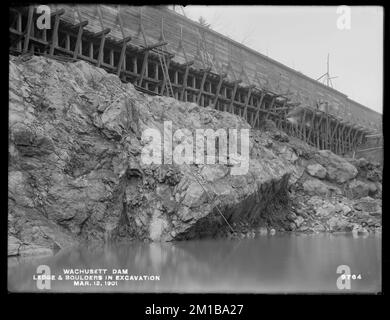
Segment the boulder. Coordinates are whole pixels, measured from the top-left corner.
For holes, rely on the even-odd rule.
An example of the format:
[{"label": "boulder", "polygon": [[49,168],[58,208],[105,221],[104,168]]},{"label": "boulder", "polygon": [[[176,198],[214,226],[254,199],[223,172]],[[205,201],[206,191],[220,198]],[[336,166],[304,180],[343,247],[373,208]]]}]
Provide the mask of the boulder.
[{"label": "boulder", "polygon": [[358,171],[355,166],[350,163],[345,159],[335,154],[329,150],[320,150],[314,157],[317,163],[321,164],[325,168],[327,172],[326,178],[332,182],[340,183],[344,183],[356,177]]},{"label": "boulder", "polygon": [[317,179],[307,179],[303,184],[303,188],[307,193],[311,195],[315,195],[328,196],[334,194],[342,194],[341,190],[337,187],[330,185],[327,184]]},{"label": "boulder", "polygon": [[226,166],[218,165],[207,165],[202,168],[201,173],[204,179],[210,182],[211,182],[215,181],[224,177],[228,174],[229,170]]},{"label": "boulder", "polygon": [[328,225],[330,230],[334,232],[348,232],[352,230],[351,224],[344,218],[341,216],[332,216],[327,222]]},{"label": "boulder", "polygon": [[336,211],[336,207],[331,203],[329,202],[325,202],[322,206],[317,209],[316,212],[317,215],[326,217],[330,215],[334,215]]},{"label": "boulder", "polygon": [[308,165],[306,169],[309,174],[314,177],[321,178],[319,179],[324,179],[326,176],[327,172],[325,168],[322,165],[318,164],[311,164],[313,165]]},{"label": "boulder", "polygon": [[360,180],[354,179],[353,181],[349,182],[348,187],[349,190],[352,197],[353,198],[360,198],[368,196],[370,194],[375,192],[376,190],[375,184],[371,183],[367,183]]},{"label": "boulder", "polygon": [[184,199],[182,203],[184,205],[190,208],[194,208],[198,207],[203,203],[205,202],[207,198],[207,194],[202,186],[196,181],[193,181],[188,187],[185,193]]},{"label": "boulder", "polygon": [[377,199],[374,199],[370,197],[365,197],[356,201],[353,206],[355,210],[371,214],[372,215],[381,215],[382,213],[382,207],[381,200]]}]

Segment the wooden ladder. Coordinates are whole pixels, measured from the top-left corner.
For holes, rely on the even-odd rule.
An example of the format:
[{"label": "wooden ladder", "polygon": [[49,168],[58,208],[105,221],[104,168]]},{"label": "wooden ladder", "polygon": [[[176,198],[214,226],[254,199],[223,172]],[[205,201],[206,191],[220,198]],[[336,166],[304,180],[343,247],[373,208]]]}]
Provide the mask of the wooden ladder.
[{"label": "wooden ladder", "polygon": [[165,84],[168,96],[174,98],[174,95],[171,82],[169,76],[168,68],[167,66],[165,54],[162,50],[163,49],[156,49],[155,51],[157,52],[162,70],[164,79],[165,79]]}]

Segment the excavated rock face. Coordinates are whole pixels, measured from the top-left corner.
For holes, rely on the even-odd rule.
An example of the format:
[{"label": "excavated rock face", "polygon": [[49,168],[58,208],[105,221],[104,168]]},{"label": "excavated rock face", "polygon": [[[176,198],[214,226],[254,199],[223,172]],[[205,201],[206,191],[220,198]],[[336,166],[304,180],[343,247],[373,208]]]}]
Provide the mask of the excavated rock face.
[{"label": "excavated rock face", "polygon": [[238,116],[163,97],[153,97],[137,92],[131,84],[123,84],[117,77],[84,62],[69,63],[33,56],[29,61],[23,61],[10,57],[9,144],[9,208],[8,217],[11,254],[33,254],[39,252],[52,252],[85,240],[135,239],[161,241],[216,235],[227,229],[227,225],[216,208],[217,204],[229,222],[271,220],[278,203],[284,204],[290,175],[297,177],[301,170],[295,167],[298,157],[294,150],[276,140],[270,146],[268,133],[250,132],[250,157],[248,173],[232,176],[232,167],[223,164],[205,165],[169,164],[145,164],[142,160],[142,150],[148,143],[143,137],[144,130],[152,128],[164,133],[164,121],[172,122],[172,131],[185,128],[192,132],[196,129],[250,129],[249,125]]},{"label": "excavated rock face", "polygon": [[336,155],[328,150],[322,150],[317,153],[315,157],[317,162],[321,165],[326,168],[327,173],[326,175],[327,179],[333,182],[338,183],[344,183],[356,177],[358,173],[358,171],[355,166],[354,166],[342,157]]}]

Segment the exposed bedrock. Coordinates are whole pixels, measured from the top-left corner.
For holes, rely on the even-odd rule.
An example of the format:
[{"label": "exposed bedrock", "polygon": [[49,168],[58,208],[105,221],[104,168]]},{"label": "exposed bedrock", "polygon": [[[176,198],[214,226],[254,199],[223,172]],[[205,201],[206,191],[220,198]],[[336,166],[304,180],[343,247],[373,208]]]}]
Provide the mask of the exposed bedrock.
[{"label": "exposed bedrock", "polygon": [[[8,217],[9,255],[51,254],[62,248],[69,247],[84,241],[116,241],[125,240],[166,241],[213,236],[229,235],[233,233],[226,220],[235,231],[243,224],[284,230],[290,223],[287,217],[290,206],[289,192],[301,185],[311,194],[346,193],[350,188],[357,194],[372,195],[352,179],[366,182],[353,164],[328,152],[319,152],[277,130],[267,121],[263,131],[249,130],[249,166],[246,173],[234,175],[232,171],[240,165],[240,156],[229,158],[229,164],[148,164],[141,160],[144,149],[151,146],[151,141],[143,135],[147,129],[158,129],[163,142],[167,122],[171,122],[173,135],[173,149],[186,139],[192,140],[197,129],[227,130],[236,128],[239,136],[244,129],[250,129],[248,123],[239,116],[160,96],[152,97],[136,91],[132,85],[122,83],[119,78],[85,62],[67,63],[35,56],[26,61],[10,56],[9,103],[9,202]],[[182,135],[175,135],[178,129],[187,129]]]},{"label": "exposed bedrock", "polygon": [[[137,92],[131,84],[123,84],[117,77],[84,62],[68,63],[34,56],[26,62],[12,56],[10,60],[9,177],[9,234],[12,245],[12,254],[27,254],[39,251],[52,251],[75,244],[82,240],[109,240],[132,239],[162,241],[211,235],[230,228],[216,208],[217,205],[230,224],[243,220],[255,221],[265,215],[270,204],[276,198],[286,197],[288,178],[294,171],[293,164],[267,146],[269,140],[266,133],[250,132],[250,160],[247,174],[231,175],[232,166],[221,164],[208,165],[146,164],[141,160],[142,148],[149,143],[142,136],[143,130],[153,128],[164,132],[164,121],[172,121],[172,132],[178,129],[188,129],[192,135],[196,129],[238,129],[250,129],[249,125],[238,116],[189,103],[183,103],[171,98],[153,97]],[[285,148],[280,151],[288,154],[289,150]]]}]

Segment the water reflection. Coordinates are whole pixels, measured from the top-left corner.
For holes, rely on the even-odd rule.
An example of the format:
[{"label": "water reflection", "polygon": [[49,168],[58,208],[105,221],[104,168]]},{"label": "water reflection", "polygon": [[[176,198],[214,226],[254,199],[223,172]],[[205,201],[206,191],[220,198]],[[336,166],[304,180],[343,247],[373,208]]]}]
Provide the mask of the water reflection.
[{"label": "water reflection", "polygon": [[52,281],[51,291],[91,291],[150,292],[322,292],[342,292],[337,289],[336,280],[339,275],[335,271],[342,264],[350,266],[352,274],[361,274],[362,279],[352,281],[352,288],[347,292],[378,292],[381,288],[381,237],[377,235],[357,238],[347,235],[323,235],[289,235],[265,236],[254,239],[237,241],[227,240],[209,240],[168,243],[135,243],[110,246],[81,247],[61,251],[54,257],[39,259],[24,260],[10,259],[8,285],[10,291],[37,291],[36,282],[32,277],[38,265],[43,264],[50,266],[52,274],[62,274],[62,268],[89,268],[128,269],[131,275],[160,275],[160,281],[124,281],[113,287],[74,287],[73,281]]}]

